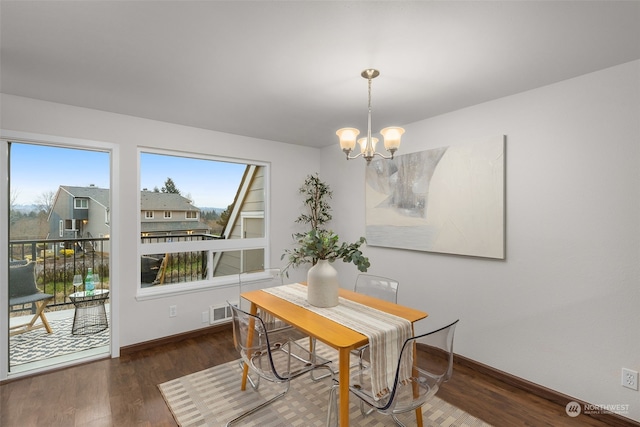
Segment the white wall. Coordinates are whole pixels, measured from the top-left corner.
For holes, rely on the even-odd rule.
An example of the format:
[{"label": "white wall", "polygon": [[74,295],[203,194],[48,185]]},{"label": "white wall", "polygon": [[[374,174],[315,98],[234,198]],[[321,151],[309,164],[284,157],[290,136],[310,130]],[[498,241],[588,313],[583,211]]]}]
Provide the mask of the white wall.
[{"label": "white wall", "polygon": [[[372,262],[371,273],[391,276],[400,280],[399,302],[431,313],[419,328],[460,317],[456,338],[456,353],[593,404],[630,404],[628,417],[640,421],[640,393],[620,386],[622,366],[640,371],[640,60],[630,63],[405,126],[406,132],[399,154],[478,142],[495,135],[506,135],[506,261],[371,247],[365,249]],[[334,189],[334,228],[351,241],[364,233],[364,160],[345,161],[337,146],[323,149],[321,174]],[[350,287],[358,271],[352,266],[343,265],[340,272]]]},{"label": "white wall", "polygon": [[[271,162],[271,266],[281,266],[280,255],[291,243],[291,234],[296,231],[294,222],[299,213],[300,201],[297,190],[307,174],[319,170],[318,150],[304,147],[244,137],[110,113],[29,99],[3,94],[1,100],[1,128],[7,131],[16,131],[70,138],[109,142],[118,146],[115,174],[119,177],[120,188],[112,188],[119,210],[112,211],[112,224],[120,229],[120,244],[113,263],[112,287],[119,312],[113,326],[121,347],[208,326],[201,322],[201,313],[213,304],[224,304],[226,300],[238,300],[237,286],[217,291],[206,291],[137,302],[135,296],[138,279],[136,274],[138,237],[136,225],[139,211],[138,201],[137,146],[177,150],[252,160]],[[169,305],[177,305],[178,316],[169,319]],[[7,224],[6,211],[1,211],[0,223]]]},{"label": "white wall", "polygon": [[[456,338],[457,353],[574,397],[596,404],[631,404],[629,417],[640,421],[640,393],[620,387],[620,367],[640,370],[640,159],[640,61],[635,62],[408,125],[400,153],[477,142],[489,136],[507,134],[506,164],[507,256],[505,261],[371,247],[365,249],[372,262],[371,273],[396,277],[401,281],[400,303],[425,309],[431,315],[418,329],[456,317],[461,319]],[[3,94],[0,126],[4,129],[65,137],[105,141],[118,145],[117,171],[121,186],[113,189],[119,201],[119,212],[113,212],[112,221],[119,221],[122,241],[117,263],[120,345],[127,345],[200,328],[200,314],[208,305],[236,296],[236,289],[202,292],[141,302],[135,300],[137,252],[136,247],[137,190],[137,167],[136,146],[176,149],[272,162],[272,265],[280,265],[281,248],[288,247],[300,204],[297,189],[306,175],[318,170],[333,189],[334,229],[351,242],[364,233],[364,160],[346,161],[337,145],[323,149],[318,161],[317,150],[23,98]],[[337,263],[345,287],[352,287],[357,271],[353,265]],[[178,304],[178,318],[168,318],[168,305]],[[305,277],[301,272],[293,272],[292,279]],[[0,213],[0,223],[6,223],[5,210]]]}]

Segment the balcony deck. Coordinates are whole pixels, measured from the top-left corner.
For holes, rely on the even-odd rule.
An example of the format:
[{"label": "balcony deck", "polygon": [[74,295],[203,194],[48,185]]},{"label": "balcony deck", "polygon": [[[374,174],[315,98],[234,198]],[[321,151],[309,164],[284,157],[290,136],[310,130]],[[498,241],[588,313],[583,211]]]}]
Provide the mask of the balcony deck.
[{"label": "balcony deck", "polygon": [[[10,373],[15,374],[46,367],[65,364],[75,360],[97,356],[110,354],[110,328],[96,334],[84,335],[72,335],[71,330],[75,309],[71,308],[66,310],[46,311],[45,315],[53,331],[50,335],[44,328],[37,329],[10,337],[9,344],[9,351]],[[31,315],[10,317],[10,326],[21,324],[30,320]],[[109,317],[109,303],[105,307]]]}]

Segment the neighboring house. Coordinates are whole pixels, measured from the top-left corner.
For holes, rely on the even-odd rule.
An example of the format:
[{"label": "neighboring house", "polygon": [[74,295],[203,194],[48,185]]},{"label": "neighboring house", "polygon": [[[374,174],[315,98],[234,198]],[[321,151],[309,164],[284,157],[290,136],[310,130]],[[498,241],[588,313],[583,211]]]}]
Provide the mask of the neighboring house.
[{"label": "neighboring house", "polygon": [[[265,168],[261,166],[248,165],[238,189],[229,219],[222,233],[222,238],[229,239],[256,238],[265,236],[264,214],[265,210]],[[264,248],[247,250],[220,252],[215,253],[213,275],[218,276],[262,269],[264,268]]]},{"label": "neighboring house", "polygon": [[[57,240],[66,240],[80,238],[97,238],[108,237],[110,232],[109,190],[93,186],[85,187],[60,186],[56,194],[48,217],[49,229],[48,239]],[[64,248],[64,243],[58,243],[59,248]],[[108,252],[108,245],[101,250]],[[91,248],[82,247],[85,251]]]},{"label": "neighboring house", "polygon": [[200,209],[192,205],[190,200],[178,194],[172,193],[166,193],[143,190],[141,193],[141,232],[143,237],[175,235],[184,234],[208,234],[210,230],[207,224],[200,221]]},{"label": "neighboring house", "polygon": [[[110,233],[110,223],[109,190],[92,186],[86,187],[60,186],[53,201],[53,205],[48,217],[49,229],[49,239],[56,240],[66,240],[78,238],[97,238],[108,237]],[[190,234],[209,234],[208,225],[200,221],[200,210],[191,204],[190,200],[178,194],[141,191],[141,231],[143,236],[160,236]],[[102,251],[108,252],[108,245]],[[92,249],[86,247],[82,250]]]}]

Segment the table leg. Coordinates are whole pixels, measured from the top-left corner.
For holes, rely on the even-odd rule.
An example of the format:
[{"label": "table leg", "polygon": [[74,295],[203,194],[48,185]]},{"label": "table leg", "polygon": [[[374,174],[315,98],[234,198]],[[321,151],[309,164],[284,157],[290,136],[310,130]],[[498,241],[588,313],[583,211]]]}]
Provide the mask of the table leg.
[{"label": "table leg", "polygon": [[[423,427],[423,419],[422,406],[415,409],[416,423],[417,427]],[[419,374],[415,370],[417,366],[418,362],[417,346],[415,340],[413,343],[413,362],[414,368],[413,366],[414,371],[413,375],[416,376]],[[413,388],[414,396],[418,397],[419,391],[415,382]],[[412,326],[412,335],[415,335],[415,332],[413,330],[413,324]]]},{"label": "table leg", "polygon": [[339,425],[342,427],[349,427],[349,386],[350,364],[350,350],[346,348],[340,348],[339,351]]},{"label": "table leg", "polygon": [[[253,341],[253,334],[255,329],[254,320],[255,319],[251,318],[248,330],[247,345],[250,346]],[[249,368],[246,362],[243,366],[243,371],[241,383],[241,389],[243,392],[246,388],[246,386]],[[256,304],[252,302],[250,310],[250,314],[255,315],[257,314],[257,308]]]}]

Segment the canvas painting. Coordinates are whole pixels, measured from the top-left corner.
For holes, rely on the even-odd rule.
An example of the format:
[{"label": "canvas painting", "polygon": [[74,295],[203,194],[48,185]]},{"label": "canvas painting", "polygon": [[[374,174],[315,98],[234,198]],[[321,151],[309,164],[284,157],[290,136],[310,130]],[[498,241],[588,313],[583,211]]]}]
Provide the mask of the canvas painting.
[{"label": "canvas painting", "polygon": [[366,169],[366,236],[368,245],[481,257],[504,259],[505,224],[504,203],[505,136],[497,136],[485,142],[467,145],[443,147],[410,154],[399,155],[391,160],[373,160]]}]

